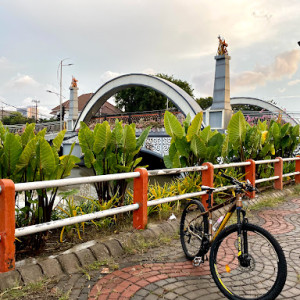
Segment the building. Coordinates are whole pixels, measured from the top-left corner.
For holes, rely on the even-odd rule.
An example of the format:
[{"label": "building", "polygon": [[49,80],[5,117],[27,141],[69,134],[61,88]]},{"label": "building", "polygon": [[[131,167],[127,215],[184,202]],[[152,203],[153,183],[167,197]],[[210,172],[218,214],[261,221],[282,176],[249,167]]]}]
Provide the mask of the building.
[{"label": "building", "polygon": [[[96,114],[97,116],[104,115],[108,115],[119,114],[123,112],[116,107],[108,102],[105,102],[104,104]],[[93,95],[93,93],[89,93],[87,94],[83,94],[78,97],[78,113],[79,115],[89,100]],[[62,103],[62,104],[65,109],[65,113],[64,120],[68,119],[69,113],[70,100],[68,100]],[[60,104],[52,109],[51,114],[55,116],[59,115],[60,111]]]}]

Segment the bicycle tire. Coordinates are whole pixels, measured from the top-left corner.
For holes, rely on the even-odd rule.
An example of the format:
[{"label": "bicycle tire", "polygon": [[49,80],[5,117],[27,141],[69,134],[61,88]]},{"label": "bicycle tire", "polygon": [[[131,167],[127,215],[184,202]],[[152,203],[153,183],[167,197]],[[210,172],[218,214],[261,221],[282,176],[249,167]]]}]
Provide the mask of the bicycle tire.
[{"label": "bicycle tire", "polygon": [[205,249],[204,241],[207,241],[208,246],[207,236],[208,230],[208,219],[207,215],[197,216],[199,214],[205,212],[205,208],[199,200],[193,199],[186,205],[184,209],[181,217],[180,228],[180,238],[183,250],[187,259],[192,260],[197,256],[201,256],[205,254],[208,250]]},{"label": "bicycle tire", "polygon": [[[238,225],[236,224],[227,227],[217,236],[211,247],[210,256],[210,268],[212,276],[219,289],[228,299],[239,300],[247,299],[248,300],[273,300],[279,295],[283,288],[286,280],[287,272],[287,265],[283,250],[275,238],[266,230],[254,224],[246,223],[242,225],[242,231],[246,232],[248,241],[249,267],[242,266],[237,257],[238,252],[237,247],[237,233]],[[244,237],[241,241],[243,247]],[[247,280],[245,276],[249,276]]]}]

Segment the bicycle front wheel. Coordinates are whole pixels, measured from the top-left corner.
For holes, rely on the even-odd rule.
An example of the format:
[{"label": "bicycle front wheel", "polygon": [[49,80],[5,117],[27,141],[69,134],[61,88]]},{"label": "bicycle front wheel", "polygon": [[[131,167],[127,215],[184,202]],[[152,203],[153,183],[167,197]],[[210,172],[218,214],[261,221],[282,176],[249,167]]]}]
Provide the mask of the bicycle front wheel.
[{"label": "bicycle front wheel", "polygon": [[205,208],[199,200],[191,200],[186,206],[183,211],[180,224],[180,238],[183,250],[186,256],[189,260],[193,260],[196,256],[200,256],[204,255],[207,251],[208,241],[207,237],[208,229],[208,221],[207,215],[199,215],[204,212],[205,212]]},{"label": "bicycle front wheel", "polygon": [[[210,259],[210,267],[212,276],[215,282],[223,294],[229,299],[246,299],[273,300],[279,295],[283,288],[286,280],[287,272],[287,266],[285,257],[282,248],[273,236],[261,227],[247,223],[242,225],[241,243],[242,253],[238,256],[238,243],[237,224],[232,225],[223,230],[215,240],[211,246]],[[245,246],[245,240],[247,245]]]}]

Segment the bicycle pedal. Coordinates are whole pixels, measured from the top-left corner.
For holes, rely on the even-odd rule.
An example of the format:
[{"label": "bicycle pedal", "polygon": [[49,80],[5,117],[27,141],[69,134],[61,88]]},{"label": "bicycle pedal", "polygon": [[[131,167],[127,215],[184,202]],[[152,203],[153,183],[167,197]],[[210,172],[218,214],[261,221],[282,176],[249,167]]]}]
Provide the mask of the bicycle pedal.
[{"label": "bicycle pedal", "polygon": [[200,264],[204,263],[203,259],[201,258],[203,257],[195,257],[193,260],[193,266],[197,267],[201,265]]}]

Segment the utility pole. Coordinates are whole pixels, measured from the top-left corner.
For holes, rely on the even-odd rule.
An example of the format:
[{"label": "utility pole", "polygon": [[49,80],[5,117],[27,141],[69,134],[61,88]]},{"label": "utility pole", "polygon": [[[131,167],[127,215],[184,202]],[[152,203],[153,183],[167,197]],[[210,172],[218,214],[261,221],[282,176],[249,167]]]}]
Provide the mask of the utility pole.
[{"label": "utility pole", "polygon": [[36,123],[38,122],[37,117],[38,116],[37,109],[38,106],[36,105],[41,101],[37,100],[32,100],[32,102],[36,103],[35,109],[35,113],[36,117],[35,115]]},{"label": "utility pole", "polygon": [[62,121],[63,123],[62,116],[62,96],[63,98],[62,93],[62,74],[63,66],[69,66],[73,65],[72,63],[68,64],[63,64],[63,61],[67,59],[62,59],[64,60],[61,60],[59,65],[60,71],[60,94],[59,92],[60,100],[60,131],[62,131]]}]

